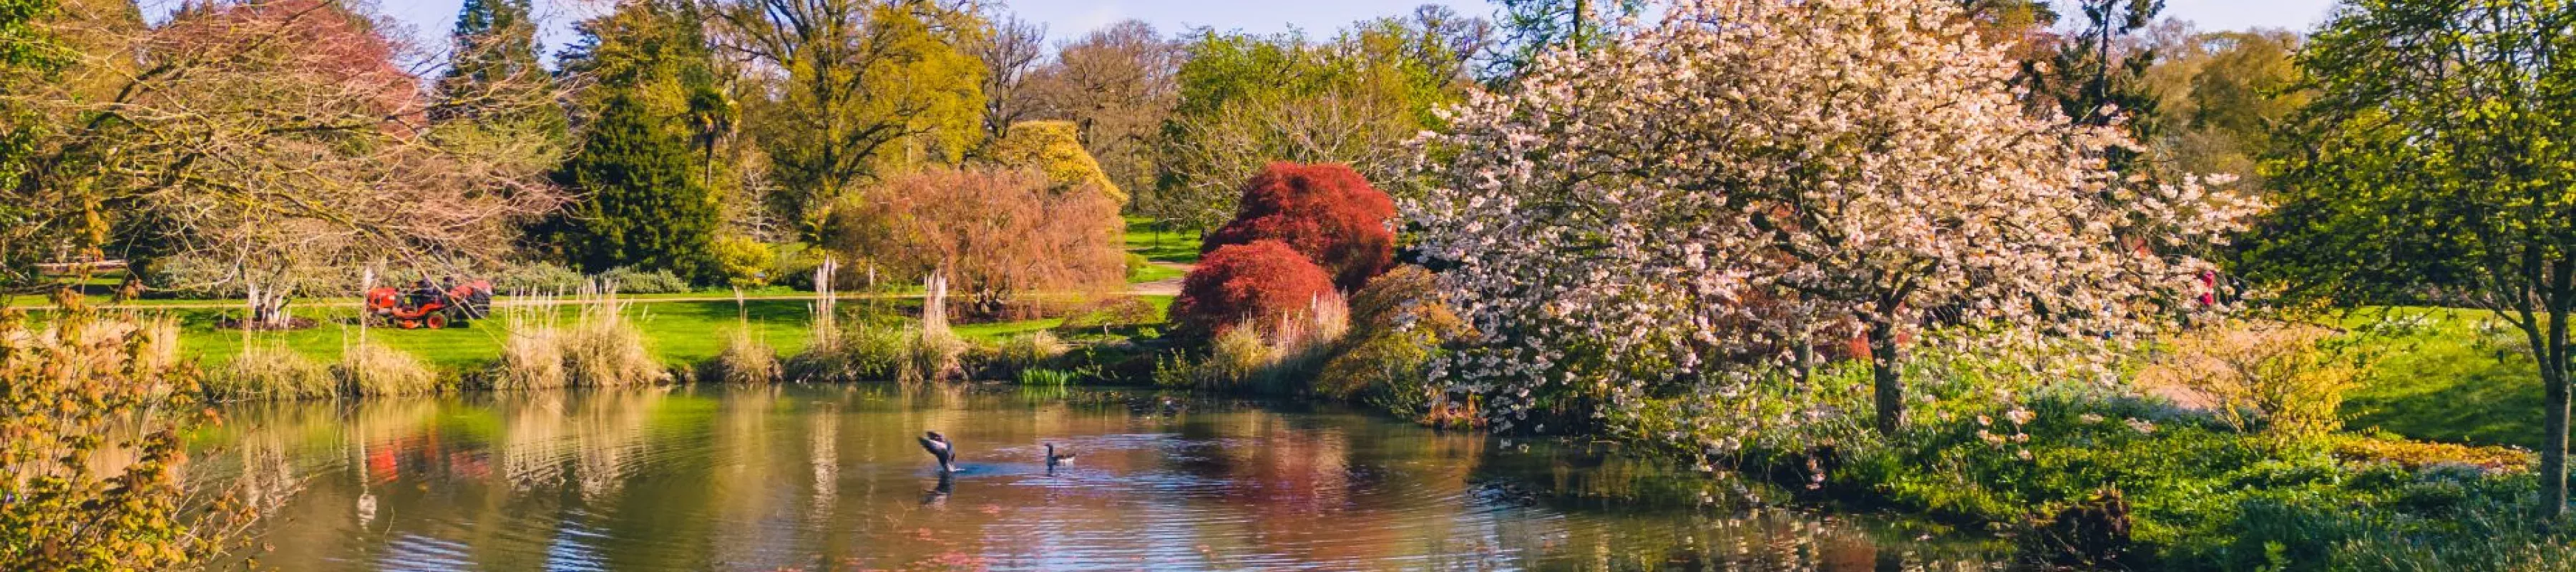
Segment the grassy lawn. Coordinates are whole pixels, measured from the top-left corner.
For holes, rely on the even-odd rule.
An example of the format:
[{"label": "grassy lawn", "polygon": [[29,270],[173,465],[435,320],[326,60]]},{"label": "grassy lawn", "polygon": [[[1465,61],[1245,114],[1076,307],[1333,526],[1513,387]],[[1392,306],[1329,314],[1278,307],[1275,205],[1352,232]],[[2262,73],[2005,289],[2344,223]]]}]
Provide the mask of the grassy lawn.
[{"label": "grassy lawn", "polygon": [[1132,273],[1128,281],[1132,284],[1154,282],[1181,278],[1185,276],[1185,272],[1175,268],[1161,265],[1147,265]]},{"label": "grassy lawn", "polygon": [[[674,302],[627,305],[624,313],[644,332],[654,353],[670,364],[692,363],[715,356],[731,333],[747,325],[755,336],[787,353],[801,350],[807,341],[808,304],[797,300],[750,301],[742,308],[748,319],[739,318],[734,302]],[[507,332],[504,320],[482,320],[463,328],[429,330],[369,329],[367,339],[409,352],[443,369],[458,370],[479,367],[496,358]],[[332,308],[301,311],[298,316],[324,320],[320,327],[297,331],[253,333],[247,339],[255,343],[283,342],[299,352],[323,360],[337,360],[345,346],[356,343],[359,330],[348,322],[352,309]],[[216,329],[212,323],[226,313],[207,310],[182,311],[182,350],[208,364],[221,363],[239,352],[246,338],[242,332]],[[567,318],[577,310],[568,307],[556,309]]]},{"label": "grassy lawn", "polygon": [[[676,365],[695,363],[715,356],[732,333],[744,327],[784,355],[800,352],[809,341],[810,306],[806,300],[753,300],[739,307],[730,300],[638,303],[626,305],[625,315],[643,331],[651,350],[665,362]],[[337,360],[347,346],[355,344],[360,331],[348,320],[356,311],[345,308],[308,308],[297,316],[322,320],[324,325],[299,331],[249,333],[216,329],[214,322],[233,313],[221,310],[175,310],[182,323],[182,352],[210,366],[223,363],[239,353],[246,339],[253,343],[284,343],[299,352],[323,361]],[[505,320],[482,320],[464,328],[436,330],[369,329],[367,339],[415,354],[443,370],[460,371],[481,367],[497,358],[507,333]],[[1063,319],[1035,320],[955,325],[953,331],[970,340],[993,342],[1062,325]],[[886,301],[880,311],[912,307],[917,301]],[[1158,310],[1169,308],[1171,296],[1146,296]],[[565,307],[556,310],[568,319],[577,309]],[[844,306],[844,311],[866,311],[856,306]]]},{"label": "grassy lawn", "polygon": [[[2491,340],[2520,335],[2506,327],[2511,336],[2480,334],[2478,324],[2492,320],[2484,311],[2429,308],[2402,308],[2386,310],[2396,316],[2424,318],[2428,323],[2419,333],[2397,340],[2365,386],[2351,393],[2343,409],[2350,429],[2380,428],[2409,438],[2480,445],[2510,445],[2536,449],[2541,439],[2541,396],[2536,368],[2528,354],[2516,353]],[[2375,318],[2380,310],[2369,310],[2348,319],[2355,323]]]},{"label": "grassy lawn", "polygon": [[1150,220],[1137,217],[1127,217],[1125,239],[1129,251],[1143,256],[1152,261],[1185,264],[1195,264],[1199,257],[1200,242],[1197,233],[1160,229]]}]

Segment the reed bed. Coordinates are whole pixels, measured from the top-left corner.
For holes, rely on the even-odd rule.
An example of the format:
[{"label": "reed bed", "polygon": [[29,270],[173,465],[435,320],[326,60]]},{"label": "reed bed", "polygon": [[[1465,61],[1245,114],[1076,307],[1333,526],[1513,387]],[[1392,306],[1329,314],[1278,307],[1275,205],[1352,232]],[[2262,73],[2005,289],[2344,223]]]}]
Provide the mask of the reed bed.
[{"label": "reed bed", "polygon": [[209,398],[221,401],[282,401],[337,398],[342,388],[331,367],[295,351],[282,342],[250,343],[233,360],[209,372],[203,384],[204,391]]},{"label": "reed bed", "polygon": [[[642,332],[625,317],[626,303],[619,301],[614,283],[602,282],[587,284],[566,303],[563,296],[542,298],[542,302],[514,305],[500,315],[508,333],[499,358],[485,375],[484,386],[496,390],[522,390],[570,387],[610,387],[660,384],[674,380],[671,372],[652,356]],[[567,319],[562,307],[567,303],[575,307]]]},{"label": "reed bed", "polygon": [[342,395],[352,397],[372,397],[431,394],[446,390],[437,372],[413,354],[378,344],[369,343],[353,346],[344,351],[342,360],[330,368]]}]

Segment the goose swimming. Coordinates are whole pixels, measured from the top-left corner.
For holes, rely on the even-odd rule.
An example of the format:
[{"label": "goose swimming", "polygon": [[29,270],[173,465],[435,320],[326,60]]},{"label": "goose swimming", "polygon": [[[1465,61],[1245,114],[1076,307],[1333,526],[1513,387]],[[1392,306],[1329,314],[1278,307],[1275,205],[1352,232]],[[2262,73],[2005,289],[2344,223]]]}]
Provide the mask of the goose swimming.
[{"label": "goose swimming", "polygon": [[1076,454],[1069,452],[1059,453],[1056,447],[1051,443],[1046,443],[1046,463],[1051,467],[1070,464],[1074,461]]}]

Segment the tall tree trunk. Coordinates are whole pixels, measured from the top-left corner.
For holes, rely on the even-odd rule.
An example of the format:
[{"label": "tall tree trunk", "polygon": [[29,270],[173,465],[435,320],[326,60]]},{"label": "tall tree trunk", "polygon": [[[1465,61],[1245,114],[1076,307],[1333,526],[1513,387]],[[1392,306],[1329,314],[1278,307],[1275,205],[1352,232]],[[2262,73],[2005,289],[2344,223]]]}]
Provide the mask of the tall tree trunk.
[{"label": "tall tree trunk", "polygon": [[2570,412],[2570,372],[2570,360],[2568,342],[2568,310],[2551,309],[2547,322],[2532,336],[2534,355],[2538,364],[2545,397],[2544,430],[2546,434],[2541,455],[2540,477],[2542,490],[2540,512],[2543,517],[2554,521],[2566,517],[2568,494],[2567,456],[2569,446]]},{"label": "tall tree trunk", "polygon": [[2542,370],[2546,408],[2544,426],[2546,436],[2541,454],[2540,478],[2542,487],[2541,512],[2545,518],[2556,519],[2564,516],[2568,497],[2566,460],[2569,438],[2569,393],[2563,373],[2545,365]]},{"label": "tall tree trunk", "polygon": [[1866,334],[1872,361],[1876,410],[1876,428],[1884,436],[1894,436],[1905,423],[1904,385],[1900,369],[1902,362],[1894,324],[1873,319],[1868,325]]}]

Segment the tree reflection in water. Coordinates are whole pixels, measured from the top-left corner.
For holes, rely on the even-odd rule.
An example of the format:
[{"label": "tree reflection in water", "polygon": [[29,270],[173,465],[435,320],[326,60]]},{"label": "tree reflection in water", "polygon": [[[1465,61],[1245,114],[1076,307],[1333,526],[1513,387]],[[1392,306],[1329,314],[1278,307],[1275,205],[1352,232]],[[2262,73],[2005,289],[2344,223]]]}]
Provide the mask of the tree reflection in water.
[{"label": "tree reflection in water", "polygon": [[[1984,570],[1996,568],[2005,553],[1994,541],[1917,541],[1920,531],[1886,522],[1766,509],[1761,487],[1676,472],[1667,466],[1543,443],[1524,452],[1482,434],[1437,432],[1360,413],[1199,399],[1168,408],[1157,394],[1082,390],[1044,393],[865,386],[709,387],[648,390],[543,392],[240,407],[226,428],[200,436],[204,456],[193,482],[301,482],[269,531],[262,563],[288,569],[383,568],[729,570],[987,567],[1005,569],[1433,568],[1462,569]],[[923,460],[913,436],[938,429],[958,442],[961,473],[945,479]],[[1048,472],[1041,443],[1082,451],[1082,464]]]}]

